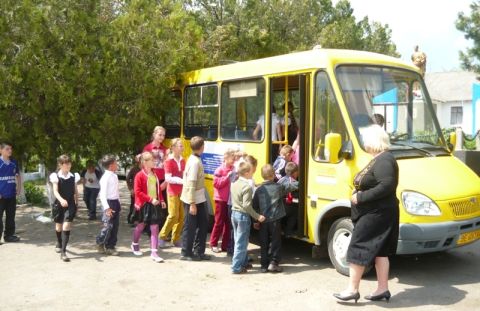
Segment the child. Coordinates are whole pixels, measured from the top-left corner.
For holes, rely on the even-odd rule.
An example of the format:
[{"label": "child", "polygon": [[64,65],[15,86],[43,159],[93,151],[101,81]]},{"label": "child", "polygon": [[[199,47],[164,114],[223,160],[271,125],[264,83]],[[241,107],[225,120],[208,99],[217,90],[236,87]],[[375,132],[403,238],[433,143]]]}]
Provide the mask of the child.
[{"label": "child", "polygon": [[66,155],[62,155],[57,158],[57,162],[59,167],[59,171],[52,173],[49,178],[53,186],[53,192],[56,199],[53,205],[52,212],[52,217],[55,223],[55,227],[57,239],[57,243],[55,249],[56,252],[61,254],[60,257],[65,263],[70,261],[66,254],[66,248],[69,240],[72,223],[76,215],[78,203],[78,195],[77,184],[80,180],[80,177],[78,173],[72,174],[70,171],[72,163],[70,158]]},{"label": "child", "polygon": [[15,224],[16,202],[16,197],[20,192],[21,183],[19,170],[17,162],[11,158],[12,152],[12,144],[7,142],[2,142],[0,145],[1,154],[0,161],[0,241],[3,233],[3,216],[4,210],[6,215],[5,226],[5,234],[4,238],[5,242],[17,242],[21,239],[15,235]]},{"label": "child", "polygon": [[281,148],[280,153],[280,154],[275,161],[273,165],[273,166],[277,180],[284,176],[285,176],[285,167],[288,162],[290,162],[294,154],[293,148],[289,145],[286,145]]},{"label": "child", "polygon": [[138,223],[133,232],[133,239],[131,247],[133,254],[140,257],[143,253],[140,251],[139,242],[142,233],[146,225],[149,224],[151,233],[150,237],[151,241],[151,259],[158,263],[163,262],[162,258],[158,256],[158,242],[160,215],[160,208],[165,209],[166,207],[160,187],[160,183],[157,176],[153,171],[154,163],[154,158],[151,152],[143,152],[141,158],[142,171],[136,174],[134,182],[135,202],[135,206],[136,212],[135,219]]},{"label": "child", "polygon": [[263,215],[259,215],[252,207],[252,197],[253,191],[249,181],[253,175],[253,171],[252,166],[248,163],[240,163],[238,171],[239,179],[231,185],[232,209],[232,214],[231,218],[233,226],[235,243],[234,252],[232,260],[232,273],[237,274],[246,273],[246,267],[248,264],[248,259],[247,252],[250,228],[251,222],[250,217],[254,217],[258,222],[262,222],[266,219]]},{"label": "child", "polygon": [[181,241],[180,239],[183,226],[184,211],[180,200],[180,196],[182,191],[183,179],[183,175],[186,163],[182,156],[184,148],[181,138],[176,138],[172,140],[171,149],[172,157],[165,161],[164,165],[165,169],[165,179],[168,183],[167,188],[168,216],[160,234],[160,247],[164,247],[168,235],[172,232],[171,243],[176,247],[181,247]]},{"label": "child", "polygon": [[141,171],[140,162],[141,154],[139,154],[135,156],[135,163],[129,171],[129,172],[126,177],[126,181],[128,189],[130,193],[130,203],[129,212],[127,218],[127,223],[133,225],[134,207],[135,203],[134,186],[134,179],[137,173]]},{"label": "child", "polygon": [[[289,180],[289,183],[279,184],[274,182],[275,177],[275,173],[272,165],[267,164],[262,167],[261,174],[264,181],[260,187],[256,191],[253,200],[253,207],[255,211],[264,215],[266,219],[265,222],[259,225],[260,233],[261,259],[261,272],[282,272],[283,268],[279,267],[281,243],[281,220],[286,214],[283,199],[288,192],[298,189],[298,182]],[[258,228],[257,224],[253,225]]]},{"label": "child", "polygon": [[183,203],[185,217],[184,222],[182,236],[182,247],[180,260],[192,261],[207,260],[211,260],[210,256],[205,254],[205,247],[207,232],[207,215],[204,179],[204,168],[200,157],[204,150],[204,138],[195,136],[190,139],[190,144],[192,152],[186,164],[183,179],[183,186],[180,199]]},{"label": "child", "polygon": [[[228,249],[230,238],[230,219],[228,216],[228,203],[230,195],[230,188],[231,182],[230,178],[234,172],[235,150],[227,150],[224,154],[224,161],[222,165],[215,170],[213,183],[214,187],[215,213],[215,221],[210,238],[210,245],[213,252],[218,253],[222,251],[227,251]],[[222,235],[222,248],[218,248],[218,243],[221,233]]]},{"label": "child", "polygon": [[100,187],[99,181],[102,175],[102,174],[99,170],[95,168],[95,164],[92,160],[88,160],[86,170],[83,171],[80,176],[81,176],[84,188],[83,189],[83,198],[87,208],[88,212],[89,220],[96,220],[96,213],[97,197],[99,193]]},{"label": "child", "polygon": [[119,198],[119,186],[118,177],[115,173],[118,168],[116,157],[112,155],[105,155],[102,160],[102,164],[105,169],[105,172],[100,180],[100,199],[103,210],[103,215],[102,220],[103,226],[99,234],[96,238],[96,242],[98,247],[99,252],[109,255],[118,256],[119,254],[115,248],[117,241],[117,237],[119,226],[120,212],[121,208]]},{"label": "child", "polygon": [[[236,152],[236,161],[234,164],[234,169],[231,175],[230,180],[231,183],[235,182],[238,178],[237,170],[240,163],[248,162],[252,167],[252,176],[256,172],[257,164],[257,159],[250,155],[248,155],[244,152]],[[229,222],[230,226],[230,242],[227,251],[227,256],[233,256],[234,248],[234,242],[233,227],[231,221]],[[228,207],[228,212],[229,210],[228,216],[230,220],[231,218],[232,207],[231,196],[229,196]],[[253,179],[249,179],[249,184],[251,185],[253,193],[255,192],[255,183]],[[249,257],[249,261],[251,260]]]},{"label": "child", "polygon": [[[297,188],[287,194],[285,198],[286,208],[285,235],[287,237],[294,235],[295,226],[296,226],[298,215],[297,216],[298,208],[298,186]],[[294,182],[298,185],[298,181],[296,181],[298,177],[298,166],[294,162],[290,162],[286,164],[285,170],[286,176],[282,177],[278,182],[280,184],[286,187]]]}]

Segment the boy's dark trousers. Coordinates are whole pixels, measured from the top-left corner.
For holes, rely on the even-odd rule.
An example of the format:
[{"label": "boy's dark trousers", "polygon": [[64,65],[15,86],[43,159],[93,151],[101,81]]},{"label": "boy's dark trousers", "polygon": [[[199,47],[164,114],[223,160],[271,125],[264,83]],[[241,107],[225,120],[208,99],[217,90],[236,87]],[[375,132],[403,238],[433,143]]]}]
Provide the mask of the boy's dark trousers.
[{"label": "boy's dark trousers", "polygon": [[84,201],[87,207],[89,217],[92,218],[96,217],[97,196],[98,196],[100,188],[96,188],[84,187]]},{"label": "boy's dark trousers", "polygon": [[208,223],[207,213],[205,203],[196,204],[197,208],[197,214],[192,216],[189,212],[190,208],[189,204],[184,203],[184,224],[182,234],[182,248],[181,252],[182,256],[187,256],[200,255],[204,255],[205,251],[207,231],[207,227]]},{"label": "boy's dark trousers", "polygon": [[278,265],[281,259],[280,255],[281,247],[281,220],[274,221],[261,223],[259,233],[260,237],[261,255],[261,267],[266,269],[271,261],[275,261]]},{"label": "boy's dark trousers", "polygon": [[0,240],[3,233],[3,215],[5,211],[6,216],[5,225],[5,234],[4,238],[12,237],[15,233],[15,224],[16,204],[16,197],[11,198],[0,198]]},{"label": "boy's dark trousers", "polygon": [[296,234],[295,230],[297,225],[298,213],[298,203],[289,203],[285,204],[286,216],[284,219],[285,225],[284,231],[286,236],[291,236]]},{"label": "boy's dark trousers", "polygon": [[112,249],[116,246],[117,240],[117,236],[119,227],[120,211],[121,209],[119,200],[108,200],[109,207],[114,211],[113,215],[109,218],[104,211],[103,218],[102,216],[103,227],[100,232],[96,239],[97,245],[104,245],[106,249]]}]

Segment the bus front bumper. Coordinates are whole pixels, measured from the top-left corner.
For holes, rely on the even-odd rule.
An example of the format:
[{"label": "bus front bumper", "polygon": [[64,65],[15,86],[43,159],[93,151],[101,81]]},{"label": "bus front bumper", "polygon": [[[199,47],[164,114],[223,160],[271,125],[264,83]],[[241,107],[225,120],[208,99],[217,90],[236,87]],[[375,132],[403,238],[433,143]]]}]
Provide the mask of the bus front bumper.
[{"label": "bus front bumper", "polygon": [[397,254],[416,254],[442,251],[469,244],[480,239],[480,217],[462,221],[456,221],[428,224],[416,224],[408,223],[400,224],[399,233],[399,239],[397,249]]}]

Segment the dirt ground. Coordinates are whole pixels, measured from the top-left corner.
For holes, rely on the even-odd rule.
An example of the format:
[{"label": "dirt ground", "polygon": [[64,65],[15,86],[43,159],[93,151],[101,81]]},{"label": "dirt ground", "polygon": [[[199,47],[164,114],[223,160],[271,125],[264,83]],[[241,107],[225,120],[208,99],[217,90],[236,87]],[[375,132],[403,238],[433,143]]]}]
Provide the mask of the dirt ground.
[{"label": "dirt ground", "polygon": [[[120,228],[118,247],[120,257],[108,257],[97,253],[94,241],[100,227],[100,221],[88,221],[83,203],[72,232],[68,252],[71,262],[65,264],[54,251],[55,232],[53,224],[43,224],[32,217],[45,209],[28,206],[19,208],[17,212],[17,230],[22,239],[20,243],[7,243],[0,246],[0,310],[218,310],[344,310],[354,307],[370,310],[396,309],[405,310],[420,307],[424,310],[480,310],[480,242],[449,252],[419,256],[394,257],[391,264],[390,289],[393,295],[391,302],[371,302],[361,299],[358,304],[348,303],[340,304],[332,297],[332,293],[344,289],[348,279],[335,271],[328,260],[317,260],[310,258],[311,246],[303,242],[289,240],[284,242],[284,272],[280,274],[259,273],[258,246],[250,244],[251,252],[255,258],[254,269],[243,275],[231,275],[230,270],[230,258],[223,253],[214,255],[212,262],[184,262],[179,260],[179,248],[170,248],[159,252],[166,262],[158,264],[150,260],[148,253],[139,258],[132,255],[129,249],[132,229],[125,221],[128,195],[122,182],[122,223]],[[366,295],[375,289],[375,275],[369,275],[361,283],[361,295]],[[149,248],[147,236],[142,236],[141,244],[143,251]]]}]

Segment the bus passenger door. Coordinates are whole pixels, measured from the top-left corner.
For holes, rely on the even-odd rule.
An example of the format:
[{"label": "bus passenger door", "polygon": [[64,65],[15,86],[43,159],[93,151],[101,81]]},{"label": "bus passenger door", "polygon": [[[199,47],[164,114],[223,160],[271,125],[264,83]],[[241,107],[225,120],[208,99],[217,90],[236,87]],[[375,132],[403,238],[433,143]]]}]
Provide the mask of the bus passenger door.
[{"label": "bus passenger door", "polygon": [[306,158],[308,162],[308,171],[306,201],[308,222],[312,226],[308,228],[308,236],[311,241],[315,241],[316,226],[315,221],[324,206],[341,198],[349,198],[350,192],[349,184],[351,179],[349,167],[342,157],[340,150],[349,140],[345,124],[328,77],[327,72],[319,71],[316,75],[314,83],[314,101],[309,114],[310,121],[308,142]]},{"label": "bus passenger door", "polygon": [[271,163],[273,163],[278,156],[281,148],[285,145],[289,145],[295,148],[296,154],[292,160],[294,162],[298,162],[299,170],[299,188],[298,192],[293,193],[291,200],[295,208],[291,209],[288,205],[287,217],[291,220],[290,224],[294,224],[288,230],[294,230],[288,233],[302,238],[306,235],[305,210],[304,205],[306,179],[307,173],[304,158],[305,142],[303,137],[305,137],[306,111],[308,106],[310,95],[310,73],[276,77],[270,79],[270,91],[271,123],[272,138],[270,146]]}]

